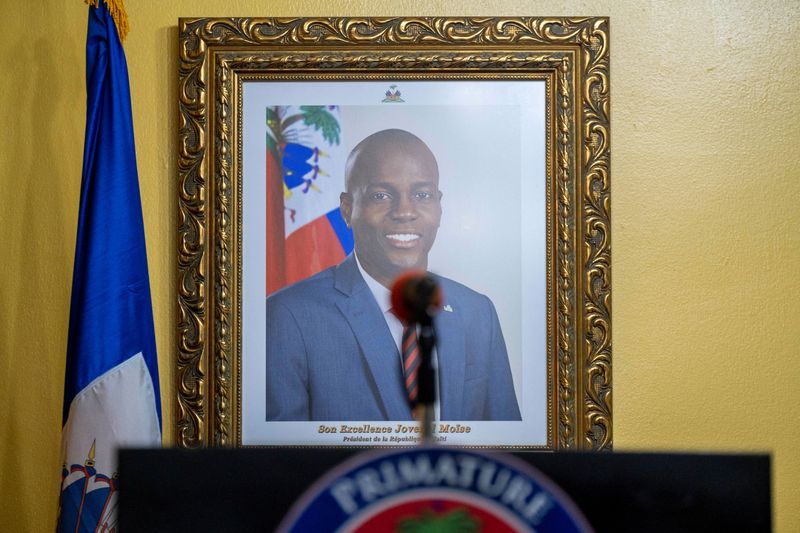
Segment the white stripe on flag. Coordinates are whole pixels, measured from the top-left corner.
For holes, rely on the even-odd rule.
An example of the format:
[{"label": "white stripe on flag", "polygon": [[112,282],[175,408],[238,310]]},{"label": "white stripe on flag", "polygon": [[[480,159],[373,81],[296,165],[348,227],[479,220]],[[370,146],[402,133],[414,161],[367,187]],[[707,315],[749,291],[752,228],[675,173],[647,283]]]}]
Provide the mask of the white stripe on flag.
[{"label": "white stripe on flag", "polygon": [[84,464],[91,446],[95,442],[95,467],[97,472],[109,476],[116,472],[116,450],[122,447],[159,447],[161,440],[153,383],[141,352],[96,378],[75,396],[70,406],[68,418],[63,430],[64,459],[68,469],[73,464]]}]

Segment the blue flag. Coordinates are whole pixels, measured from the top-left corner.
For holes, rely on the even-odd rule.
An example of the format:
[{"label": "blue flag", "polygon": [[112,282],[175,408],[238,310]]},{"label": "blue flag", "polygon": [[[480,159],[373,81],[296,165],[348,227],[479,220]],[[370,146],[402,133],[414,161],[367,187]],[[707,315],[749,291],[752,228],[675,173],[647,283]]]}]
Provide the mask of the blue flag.
[{"label": "blue flag", "polygon": [[87,43],[87,114],[79,217],[74,267],[64,395],[62,447],[63,464],[59,531],[104,531],[116,529],[116,450],[124,446],[159,446],[161,442],[160,392],[143,222],[137,172],[127,67],[117,28],[104,0],[89,8]]}]

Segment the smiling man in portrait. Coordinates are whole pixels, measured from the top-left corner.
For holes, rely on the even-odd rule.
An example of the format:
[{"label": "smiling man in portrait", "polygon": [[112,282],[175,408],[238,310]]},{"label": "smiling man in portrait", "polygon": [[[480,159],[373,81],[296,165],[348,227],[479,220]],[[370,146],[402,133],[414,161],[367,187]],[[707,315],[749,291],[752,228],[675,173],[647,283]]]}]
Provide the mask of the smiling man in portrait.
[{"label": "smiling man in portrait", "polygon": [[[342,217],[353,232],[354,252],[339,264],[277,292],[267,298],[266,329],[266,412],[268,421],[348,421],[411,420],[415,386],[412,364],[416,331],[392,313],[389,290],[394,279],[405,270],[427,271],[428,255],[435,241],[442,215],[442,207],[438,165],[435,156],[422,140],[405,130],[387,129],[368,136],[350,152],[345,169],[345,190],[340,197]],[[434,275],[444,294],[444,309],[435,319],[438,340],[435,357],[439,372],[437,418],[441,420],[520,420],[520,414],[502,332],[494,305],[487,297],[444,277]]]}]

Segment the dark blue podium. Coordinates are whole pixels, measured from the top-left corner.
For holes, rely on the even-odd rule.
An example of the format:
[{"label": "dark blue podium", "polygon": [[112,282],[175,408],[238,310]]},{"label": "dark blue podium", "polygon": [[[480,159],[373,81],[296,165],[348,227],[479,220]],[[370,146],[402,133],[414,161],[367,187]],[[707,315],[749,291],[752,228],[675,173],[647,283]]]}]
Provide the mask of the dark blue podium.
[{"label": "dark blue podium", "polygon": [[[518,452],[513,455],[527,462],[554,481],[572,498],[597,532],[771,532],[770,456],[766,455],[538,452]],[[247,449],[165,450],[124,450],[120,452],[119,475],[120,497],[120,530],[125,531],[272,531],[297,498],[320,476],[359,451],[348,449]]]}]

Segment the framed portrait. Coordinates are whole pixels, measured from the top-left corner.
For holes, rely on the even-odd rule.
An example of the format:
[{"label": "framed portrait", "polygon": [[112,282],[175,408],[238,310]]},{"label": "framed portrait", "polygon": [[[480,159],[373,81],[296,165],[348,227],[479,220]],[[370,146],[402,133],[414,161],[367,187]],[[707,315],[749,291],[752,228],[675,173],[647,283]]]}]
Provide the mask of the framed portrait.
[{"label": "framed portrait", "polygon": [[611,449],[611,291],[610,287],[608,21],[604,18],[358,18],[308,19],[241,18],[237,19],[180,19],[180,191],[177,384],[178,446],[399,446],[415,444],[421,436],[408,400],[417,391],[407,368],[415,331],[396,317],[388,296],[394,277],[408,270],[426,270],[443,293],[434,324],[438,340],[432,357],[437,371],[434,440],[442,445],[542,449]]}]

